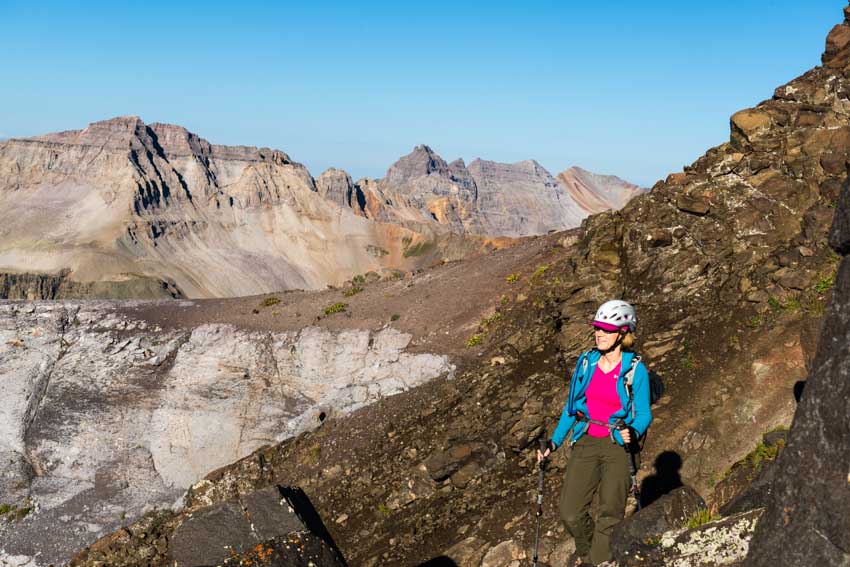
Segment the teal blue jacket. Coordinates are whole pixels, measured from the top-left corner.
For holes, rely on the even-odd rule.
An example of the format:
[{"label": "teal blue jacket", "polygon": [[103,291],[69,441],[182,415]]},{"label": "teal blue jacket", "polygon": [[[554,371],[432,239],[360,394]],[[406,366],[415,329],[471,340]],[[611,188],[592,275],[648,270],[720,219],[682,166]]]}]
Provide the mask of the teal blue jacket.
[{"label": "teal blue jacket", "polygon": [[[623,352],[620,371],[616,387],[622,406],[620,411],[613,413],[608,422],[613,424],[620,418],[640,436],[644,435],[652,420],[650,404],[648,372],[644,364],[638,360],[633,377],[632,399],[630,400],[626,387],[625,376],[632,365],[635,354],[631,352]],[[582,412],[585,416],[589,415],[585,393],[601,356],[598,350],[594,349],[581,354],[571,379],[569,394],[557,427],[551,439],[556,449],[560,447],[569,431],[573,429],[570,442],[574,443],[587,431],[589,424],[584,421],[576,422],[576,412]],[[618,431],[614,430],[612,436],[617,443],[623,446],[623,441]]]}]

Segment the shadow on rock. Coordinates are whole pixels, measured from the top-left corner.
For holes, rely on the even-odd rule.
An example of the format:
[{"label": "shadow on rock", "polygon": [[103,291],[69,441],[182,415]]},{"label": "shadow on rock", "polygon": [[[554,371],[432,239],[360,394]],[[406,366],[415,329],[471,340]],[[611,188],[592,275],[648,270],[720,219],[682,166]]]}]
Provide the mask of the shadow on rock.
[{"label": "shadow on rock", "polygon": [[458,567],[457,563],[449,557],[444,556],[440,556],[429,560],[421,564],[417,567]]},{"label": "shadow on rock", "polygon": [[682,467],[682,460],[678,453],[671,451],[665,451],[658,455],[654,464],[655,473],[645,478],[641,484],[641,507],[645,508],[663,496],[683,486],[679,472]]},{"label": "shadow on rock", "polygon": [[342,553],[336,544],[326,526],[307,495],[300,487],[290,487],[278,486],[281,495],[295,511],[298,516],[306,526],[308,530],[325,542],[337,555],[340,562],[344,565],[346,564]]}]

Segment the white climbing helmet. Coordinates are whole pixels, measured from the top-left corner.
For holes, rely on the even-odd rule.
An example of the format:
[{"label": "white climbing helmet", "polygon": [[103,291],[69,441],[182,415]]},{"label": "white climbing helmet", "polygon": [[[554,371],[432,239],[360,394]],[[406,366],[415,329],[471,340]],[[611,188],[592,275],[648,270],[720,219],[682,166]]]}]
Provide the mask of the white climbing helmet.
[{"label": "white climbing helmet", "polygon": [[621,300],[610,300],[601,305],[597,311],[593,321],[591,325],[610,331],[615,331],[627,326],[630,332],[634,332],[636,328],[636,316],[634,308],[631,304]]}]

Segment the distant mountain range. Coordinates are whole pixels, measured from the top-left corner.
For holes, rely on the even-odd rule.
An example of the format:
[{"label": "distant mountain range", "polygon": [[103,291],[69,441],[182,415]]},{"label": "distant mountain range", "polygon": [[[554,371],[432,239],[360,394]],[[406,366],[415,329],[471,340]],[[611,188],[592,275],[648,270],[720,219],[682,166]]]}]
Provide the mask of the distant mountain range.
[{"label": "distant mountain range", "polygon": [[265,148],[214,145],[179,126],[156,123],[146,125],[137,117],[120,117],[90,124],[88,128],[0,142],[0,297],[140,297],[163,296],[215,297],[245,295],[295,288],[320,288],[368,271],[408,270],[510,244],[511,239],[575,227],[589,214],[622,206],[643,189],[615,177],[599,175],[573,167],[554,177],[534,160],[505,164],[478,159],[466,166],[461,159],[448,163],[427,146],[419,146],[390,166],[384,179],[352,179],[344,170],[328,169],[317,178],[283,152]]}]

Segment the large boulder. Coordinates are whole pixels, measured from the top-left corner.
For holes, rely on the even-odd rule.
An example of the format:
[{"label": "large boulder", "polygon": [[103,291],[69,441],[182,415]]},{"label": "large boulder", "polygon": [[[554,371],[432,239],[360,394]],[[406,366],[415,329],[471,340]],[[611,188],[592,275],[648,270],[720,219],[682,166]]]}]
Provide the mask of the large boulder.
[{"label": "large boulder", "polygon": [[683,486],[663,496],[651,505],[641,510],[616,526],[615,526],[611,542],[613,554],[617,558],[629,556],[632,551],[649,542],[656,541],[666,532],[683,528],[687,525],[689,519],[702,510],[707,508],[705,501],[694,489],[688,486]]},{"label": "large boulder", "polygon": [[728,473],[715,487],[712,498],[712,509],[717,508],[724,517],[758,508],[765,508],[769,503],[776,475],[775,461],[785,444],[787,437],[787,430],[778,430],[766,433],[761,443],[743,459],[731,467]]},{"label": "large boulder", "polygon": [[846,410],[850,395],[850,298],[850,260],[846,257],[850,251],[850,185],[845,181],[829,242],[837,252],[844,255],[835,278],[832,301],[827,310],[815,360],[790,432],[787,445],[777,464],[778,468],[772,498],[755,534],[745,565],[749,567],[776,567],[796,565],[841,565],[850,563],[850,439],[850,413]]},{"label": "large boulder", "polygon": [[[306,494],[300,488],[272,486],[197,509],[176,518],[163,514],[150,516],[149,521],[139,523],[98,541],[71,561],[70,565],[134,565],[142,563],[156,565],[178,565],[182,567],[202,567],[225,564],[242,565],[254,564],[284,567],[339,567],[345,565],[345,560]],[[175,524],[177,528],[169,535],[167,526]]]},{"label": "large boulder", "polygon": [[706,523],[695,528],[672,530],[649,542],[643,544],[627,556],[618,557],[618,567],[700,567],[739,566],[747,554],[753,532],[764,509],[758,509]]}]

